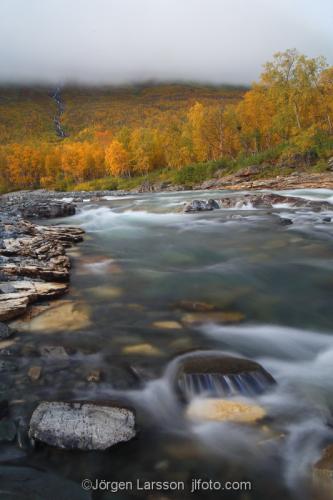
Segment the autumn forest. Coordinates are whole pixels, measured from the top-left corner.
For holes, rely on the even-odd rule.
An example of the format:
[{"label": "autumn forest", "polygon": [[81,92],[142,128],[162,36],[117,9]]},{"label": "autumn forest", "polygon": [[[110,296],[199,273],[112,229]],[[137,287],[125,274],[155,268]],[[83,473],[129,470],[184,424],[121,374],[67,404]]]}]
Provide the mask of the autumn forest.
[{"label": "autumn forest", "polygon": [[155,172],[178,171],[189,165],[218,163],[219,168],[237,166],[243,158],[249,158],[249,165],[259,158],[271,158],[274,162],[299,155],[303,158],[314,157],[318,166],[333,145],[333,67],[329,67],[323,57],[310,58],[292,50],[275,55],[272,61],[265,64],[259,80],[250,89],[186,84],[152,84],[114,88],[65,87],[60,90],[64,109],[59,116],[65,137],[56,134],[54,118],[58,112],[52,89],[38,88],[1,88],[0,93],[0,190],[48,188],[65,189],[88,186],[96,179],[107,178],[110,187],[112,179],[130,179]]}]

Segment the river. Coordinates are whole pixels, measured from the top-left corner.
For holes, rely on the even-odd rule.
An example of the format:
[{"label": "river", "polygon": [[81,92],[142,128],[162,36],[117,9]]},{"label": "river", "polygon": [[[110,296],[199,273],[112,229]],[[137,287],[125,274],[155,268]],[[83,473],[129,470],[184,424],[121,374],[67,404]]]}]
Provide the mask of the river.
[{"label": "river", "polygon": [[[193,478],[248,480],[252,481],[252,492],[225,492],[223,498],[256,500],[310,498],[311,465],[318,459],[324,446],[333,439],[331,414],[333,403],[333,343],[332,272],[333,224],[323,221],[333,210],[319,213],[280,205],[271,210],[246,207],[240,210],[217,210],[193,214],[181,213],[184,202],[196,198],[205,199],[222,197],[224,192],[185,192],[109,197],[97,205],[86,199],[76,215],[59,222],[83,227],[87,233],[84,242],[71,251],[73,268],[70,294],[65,299],[78,305],[74,325],[63,317],[49,318],[42,322],[33,322],[20,341],[30,358],[36,345],[47,344],[63,346],[70,354],[69,359],[49,362],[42,381],[34,385],[23,379],[15,388],[15,396],[32,408],[39,399],[104,399],[123,396],[137,409],[140,432],[137,439],[102,453],[64,452],[43,447],[19,458],[25,465],[43,467],[78,482],[85,478],[101,478],[107,480],[189,480]],[[168,378],[168,370],[176,357],[200,349],[220,351],[259,362],[276,379],[277,385],[252,399],[266,409],[269,419],[265,429],[227,423],[193,423],[186,419]],[[191,314],[178,306],[185,301],[209,304],[217,310],[238,314],[243,320],[225,324],[208,312],[201,322],[195,322]],[[293,190],[287,194],[315,200],[320,199],[333,203],[333,190]],[[96,493],[94,498],[149,498],[146,494],[137,491],[114,494],[102,492]],[[92,370],[101,370],[101,380],[95,383],[85,381],[86,374]],[[200,498],[221,498],[220,494],[208,491],[197,494]],[[190,492],[182,492],[172,498],[195,498]],[[294,222],[290,226],[282,226],[279,219],[288,217]],[[161,498],[155,491],[149,499]]]}]

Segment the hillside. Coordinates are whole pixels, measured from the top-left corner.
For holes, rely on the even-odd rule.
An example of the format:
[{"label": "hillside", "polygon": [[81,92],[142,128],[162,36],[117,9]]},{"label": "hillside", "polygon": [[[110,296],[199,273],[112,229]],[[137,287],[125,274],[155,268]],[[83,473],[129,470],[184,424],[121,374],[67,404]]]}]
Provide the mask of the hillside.
[{"label": "hillside", "polygon": [[[82,140],[91,134],[93,130],[110,130],[114,132],[124,126],[131,127],[144,126],[155,127],[162,119],[167,121],[177,115],[184,115],[197,100],[207,105],[224,104],[238,102],[246,90],[241,88],[204,86],[180,84],[151,84],[144,85],[121,87],[66,87],[61,90],[61,95],[64,105],[64,112],[62,116],[63,128],[72,140]],[[0,144],[23,142],[46,141],[54,142],[57,138],[54,129],[53,119],[56,112],[56,104],[52,98],[55,88],[0,87]]]},{"label": "hillside", "polygon": [[212,177],[218,171],[220,176],[229,175],[246,166],[256,166],[251,175],[262,177],[291,174],[295,168],[301,171],[324,172],[328,170],[327,161],[333,155],[333,69],[320,57],[311,59],[292,49],[275,55],[273,61],[266,64],[259,81],[249,89],[188,84],[153,84],[119,87],[14,88],[0,88],[0,191],[27,188],[52,188],[61,190],[101,188],[110,189],[136,187],[146,179],[191,187]]}]

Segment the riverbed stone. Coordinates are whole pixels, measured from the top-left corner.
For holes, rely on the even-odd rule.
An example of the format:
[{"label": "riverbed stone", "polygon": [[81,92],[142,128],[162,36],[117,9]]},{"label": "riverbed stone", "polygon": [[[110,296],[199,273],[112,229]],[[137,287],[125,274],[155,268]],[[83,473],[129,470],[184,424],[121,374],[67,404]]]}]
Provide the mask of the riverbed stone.
[{"label": "riverbed stone", "polygon": [[125,354],[132,355],[141,355],[156,356],[160,356],[161,354],[161,350],[151,344],[147,343],[143,343],[141,344],[130,345],[125,347],[124,347],[122,352]]},{"label": "riverbed stone", "polygon": [[190,419],[196,421],[208,420],[209,421],[230,422],[251,424],[263,419],[266,415],[266,411],[260,405],[246,403],[241,401],[222,399],[206,398],[192,400],[186,410],[186,416]]},{"label": "riverbed stone", "polygon": [[24,332],[28,331],[46,333],[55,333],[63,331],[68,331],[68,332],[80,330],[88,327],[91,325],[90,316],[90,309],[84,302],[63,301],[65,300],[53,303],[48,308],[42,307],[37,309],[36,314],[30,314],[30,312],[26,315],[12,323],[11,326],[20,332]]},{"label": "riverbed stone", "polygon": [[39,380],[42,372],[42,370],[41,366],[31,366],[29,369],[27,374],[29,378],[31,381],[35,381]]},{"label": "riverbed stone", "polygon": [[217,323],[228,324],[239,323],[245,320],[245,316],[243,313],[236,311],[213,311],[211,312],[207,312],[187,313],[181,317],[181,321],[186,325],[193,325],[205,323]]},{"label": "riverbed stone", "polygon": [[10,337],[13,333],[12,329],[6,324],[1,322],[0,322],[0,340],[6,339]]},{"label": "riverbed stone", "polygon": [[135,414],[132,409],[117,402],[93,402],[85,401],[77,402],[41,402],[34,411],[30,421],[29,436],[51,446],[68,449],[93,450],[105,450],[118,443],[128,441],[135,437],[136,433],[135,426]]}]

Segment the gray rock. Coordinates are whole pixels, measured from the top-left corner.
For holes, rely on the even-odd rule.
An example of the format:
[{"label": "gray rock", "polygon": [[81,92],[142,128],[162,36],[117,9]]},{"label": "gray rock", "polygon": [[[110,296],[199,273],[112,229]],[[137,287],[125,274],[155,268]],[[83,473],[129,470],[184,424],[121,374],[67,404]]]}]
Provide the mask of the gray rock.
[{"label": "gray rock", "polygon": [[41,355],[41,356],[49,358],[66,359],[69,357],[69,356],[66,350],[63,346],[62,346],[45,345],[40,347],[39,351]]},{"label": "gray rock", "polygon": [[212,211],[212,210],[220,208],[218,203],[215,200],[211,199],[207,201],[205,200],[194,200],[189,203],[185,205],[184,212],[187,213],[193,212],[208,211]]},{"label": "gray rock", "polygon": [[0,340],[8,338],[13,334],[13,331],[9,328],[7,324],[0,322]]},{"label": "gray rock", "polygon": [[30,423],[29,436],[42,442],[59,448],[87,450],[104,450],[118,443],[131,440],[136,435],[134,411],[115,402],[84,402],[41,402],[33,412]]}]

